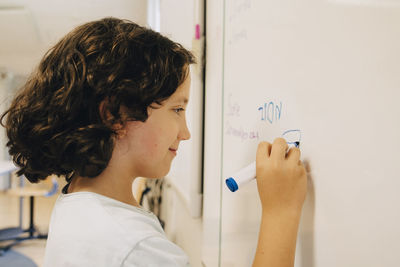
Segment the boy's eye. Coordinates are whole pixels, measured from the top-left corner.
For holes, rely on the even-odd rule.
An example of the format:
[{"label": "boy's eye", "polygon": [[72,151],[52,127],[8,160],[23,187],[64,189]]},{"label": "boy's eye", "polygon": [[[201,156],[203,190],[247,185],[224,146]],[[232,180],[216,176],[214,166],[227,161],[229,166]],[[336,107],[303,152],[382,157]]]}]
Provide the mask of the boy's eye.
[{"label": "boy's eye", "polygon": [[182,108],[177,108],[173,110],[175,111],[173,112],[176,112],[178,114],[183,111],[185,110]]}]

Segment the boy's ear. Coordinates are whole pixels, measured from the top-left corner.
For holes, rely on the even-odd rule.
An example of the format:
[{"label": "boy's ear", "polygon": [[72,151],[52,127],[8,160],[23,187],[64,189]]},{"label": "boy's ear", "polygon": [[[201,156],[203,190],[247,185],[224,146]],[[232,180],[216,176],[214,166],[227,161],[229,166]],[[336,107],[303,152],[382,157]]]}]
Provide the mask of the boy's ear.
[{"label": "boy's ear", "polygon": [[117,138],[120,139],[126,136],[127,134],[126,130],[125,128],[121,128],[119,129],[114,129],[117,133]]},{"label": "boy's ear", "polygon": [[99,107],[99,114],[101,119],[104,124],[109,125],[110,125],[111,122],[113,118],[113,116],[110,112],[108,108],[109,100],[110,99],[106,98],[100,102]]},{"label": "boy's ear", "polygon": [[126,131],[121,123],[113,123],[114,116],[111,113],[108,108],[109,99],[107,98],[106,98],[100,102],[99,107],[99,114],[104,124],[108,126],[118,134],[119,135],[116,136],[120,138],[125,136],[126,135]]}]

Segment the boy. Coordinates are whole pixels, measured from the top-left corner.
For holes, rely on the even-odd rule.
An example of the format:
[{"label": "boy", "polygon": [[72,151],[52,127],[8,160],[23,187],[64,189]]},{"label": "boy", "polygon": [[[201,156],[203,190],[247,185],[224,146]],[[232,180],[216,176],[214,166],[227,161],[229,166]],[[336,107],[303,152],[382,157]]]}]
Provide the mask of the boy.
[{"label": "boy", "polygon": [[[189,98],[190,77],[189,66],[195,62],[194,56],[180,45],[157,33],[129,21],[112,18],[107,18],[79,26],[57,43],[43,58],[37,70],[30,78],[3,117],[9,140],[7,145],[15,163],[21,168],[18,173],[32,182],[37,182],[52,174],[66,177],[68,183],[56,202],[52,215],[46,249],[45,266],[187,266],[189,261],[184,252],[167,239],[156,217],[139,206],[131,193],[131,185],[136,177],[159,178],[167,174],[181,142],[190,138],[186,123],[185,111]],[[306,178],[298,149],[291,149],[286,157],[287,144],[283,139],[277,139],[272,145],[265,142],[260,144],[257,153],[257,180],[263,213],[260,235],[254,266],[292,266],[299,219],[306,192]]]}]

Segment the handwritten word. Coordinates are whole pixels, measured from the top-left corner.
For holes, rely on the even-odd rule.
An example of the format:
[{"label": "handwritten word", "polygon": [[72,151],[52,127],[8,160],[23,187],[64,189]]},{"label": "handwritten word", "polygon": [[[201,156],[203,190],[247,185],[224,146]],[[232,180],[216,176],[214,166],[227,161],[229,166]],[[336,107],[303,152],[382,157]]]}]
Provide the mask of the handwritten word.
[{"label": "handwritten word", "polygon": [[237,43],[242,40],[247,40],[247,30],[245,29],[243,29],[234,33],[233,34],[232,38],[230,38],[228,44],[231,45],[235,43]]},{"label": "handwritten word", "polygon": [[247,13],[247,12],[251,7],[252,5],[251,0],[237,0],[233,2],[233,9],[229,18],[230,23],[231,22],[235,20],[241,15]]},{"label": "handwritten word", "polygon": [[238,103],[236,102],[232,104],[231,100],[232,96],[232,94],[229,94],[228,101],[228,107],[227,105],[228,111],[227,116],[240,117],[240,107]]},{"label": "handwritten word", "polygon": [[247,131],[242,128],[243,127],[238,128],[232,127],[227,121],[226,126],[226,135],[227,135],[233,136],[239,138],[243,141],[250,139],[254,139],[258,140],[259,139],[259,135],[258,131]]},{"label": "handwritten word", "polygon": [[282,109],[282,103],[281,101],[279,105],[274,103],[275,102],[271,101],[268,103],[264,103],[264,105],[258,108],[261,114],[261,120],[270,122],[271,124],[279,120],[280,120]]}]

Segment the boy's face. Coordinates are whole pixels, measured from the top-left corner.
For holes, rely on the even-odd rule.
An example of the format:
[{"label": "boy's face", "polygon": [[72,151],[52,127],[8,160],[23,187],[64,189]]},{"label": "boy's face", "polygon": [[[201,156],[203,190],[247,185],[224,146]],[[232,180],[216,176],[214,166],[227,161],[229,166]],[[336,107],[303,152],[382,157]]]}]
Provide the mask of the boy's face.
[{"label": "boy's face", "polygon": [[116,147],[120,151],[118,159],[125,169],[130,174],[135,177],[140,176],[150,178],[159,178],[163,177],[169,172],[172,161],[177,154],[180,142],[190,138],[190,133],[187,127],[186,118],[186,109],[189,98],[191,78],[189,73],[187,78],[167,100],[163,102],[161,106],[155,109],[149,108],[149,116],[146,122],[130,121],[126,122],[126,136],[116,140]]}]

